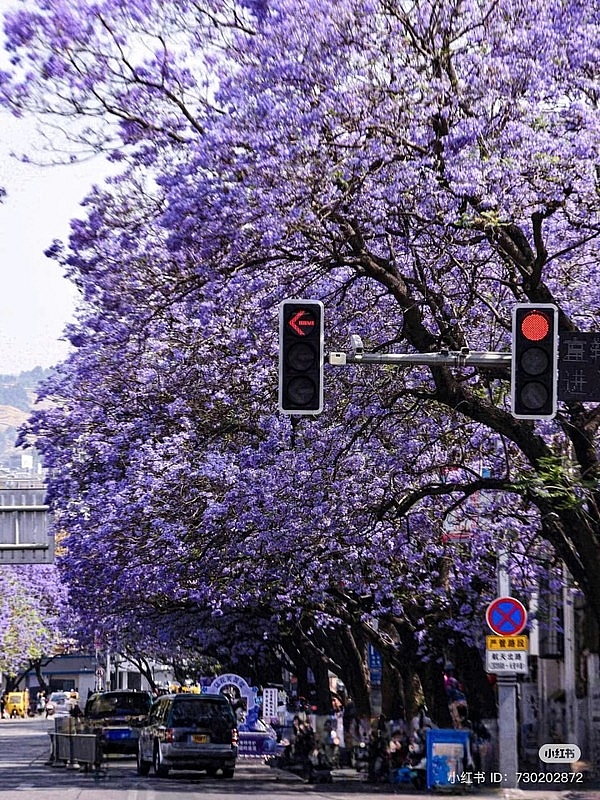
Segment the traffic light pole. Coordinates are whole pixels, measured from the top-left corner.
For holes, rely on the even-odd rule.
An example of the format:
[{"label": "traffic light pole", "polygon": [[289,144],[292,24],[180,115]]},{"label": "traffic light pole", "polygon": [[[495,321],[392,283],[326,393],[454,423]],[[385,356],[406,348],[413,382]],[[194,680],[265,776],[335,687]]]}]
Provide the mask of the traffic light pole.
[{"label": "traffic light pole", "polygon": [[[403,366],[425,365],[433,366],[493,368],[504,367],[511,371],[513,359],[513,352],[471,351],[466,348],[456,351],[443,350],[435,353],[389,354],[365,352],[360,336],[351,335],[351,352],[330,352],[325,359],[330,365],[341,366],[348,364],[383,364]],[[497,679],[498,699],[499,751],[499,766],[502,784],[506,788],[518,788],[518,775],[517,682],[516,675],[498,675]],[[498,578],[499,597],[508,597],[510,593],[510,581],[506,567],[506,553],[499,553]]]}]

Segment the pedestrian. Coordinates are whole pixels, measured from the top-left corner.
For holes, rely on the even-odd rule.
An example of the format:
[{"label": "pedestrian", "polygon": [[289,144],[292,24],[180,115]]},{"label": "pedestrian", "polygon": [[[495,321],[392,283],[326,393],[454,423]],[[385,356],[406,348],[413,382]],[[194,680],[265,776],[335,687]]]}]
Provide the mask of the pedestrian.
[{"label": "pedestrian", "polygon": [[425,762],[426,754],[427,730],[433,727],[432,721],[428,715],[425,705],[421,705],[416,716],[412,719],[411,726],[411,731],[409,743],[409,759],[412,766],[422,765]]},{"label": "pedestrian", "polygon": [[454,728],[460,729],[462,725],[462,720],[468,718],[468,707],[464,689],[455,674],[454,665],[450,662],[446,662],[444,669],[444,686],[448,702],[448,706],[452,720]]},{"label": "pedestrian", "polygon": [[380,714],[379,718],[372,723],[371,732],[368,748],[368,782],[387,782],[389,779],[389,755],[386,719],[385,715]]},{"label": "pedestrian", "polygon": [[338,693],[331,692],[331,739],[335,746],[334,764],[335,768],[341,765],[346,766],[347,760],[345,747],[344,726],[344,712],[345,708],[342,698]]},{"label": "pedestrian", "polygon": [[403,730],[397,728],[392,731],[390,740],[388,745],[389,761],[390,770],[399,769],[405,765],[408,755],[408,742],[406,734]]},{"label": "pedestrian", "polygon": [[470,725],[471,733],[471,748],[475,769],[479,771],[487,769],[489,765],[489,757],[491,746],[491,734],[483,722],[479,714],[474,714]]},{"label": "pedestrian", "polygon": [[343,730],[344,751],[346,760],[346,766],[350,765],[353,757],[360,742],[360,728],[358,716],[355,704],[352,697],[348,696],[345,703],[342,722]]},{"label": "pedestrian", "polygon": [[323,731],[320,742],[320,750],[324,757],[324,761],[331,767],[336,768],[339,766],[340,752],[340,740],[335,727],[335,719],[330,718],[325,720],[323,727]]}]

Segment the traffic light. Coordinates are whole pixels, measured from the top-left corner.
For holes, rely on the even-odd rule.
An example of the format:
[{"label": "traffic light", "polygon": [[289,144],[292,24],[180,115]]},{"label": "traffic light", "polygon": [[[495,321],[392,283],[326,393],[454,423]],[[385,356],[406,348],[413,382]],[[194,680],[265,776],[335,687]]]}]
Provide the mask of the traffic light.
[{"label": "traffic light", "polygon": [[323,305],[320,301],[295,299],[281,301],[279,308],[279,409],[282,413],[299,415],[320,414],[323,406]]},{"label": "traffic light", "polygon": [[512,333],[511,410],[514,417],[524,419],[549,419],[555,416],[557,408],[558,344],[558,310],[553,304],[517,304],[513,310]]}]

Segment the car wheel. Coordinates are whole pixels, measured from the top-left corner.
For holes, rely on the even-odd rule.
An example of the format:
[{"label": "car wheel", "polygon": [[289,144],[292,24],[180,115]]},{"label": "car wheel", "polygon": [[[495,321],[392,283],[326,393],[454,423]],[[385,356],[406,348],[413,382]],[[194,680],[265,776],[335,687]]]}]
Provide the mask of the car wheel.
[{"label": "car wheel", "polygon": [[141,750],[141,746],[139,746],[137,753],[137,771],[140,776],[146,776],[149,774],[152,763],[143,759],[143,756]]},{"label": "car wheel", "polygon": [[225,779],[232,779],[234,775],[234,767],[226,767],[228,768],[223,768],[222,772],[224,780]]},{"label": "car wheel", "polygon": [[153,766],[156,777],[167,777],[169,772],[169,768],[164,765],[162,761],[160,746],[158,740],[155,744],[153,756]]}]

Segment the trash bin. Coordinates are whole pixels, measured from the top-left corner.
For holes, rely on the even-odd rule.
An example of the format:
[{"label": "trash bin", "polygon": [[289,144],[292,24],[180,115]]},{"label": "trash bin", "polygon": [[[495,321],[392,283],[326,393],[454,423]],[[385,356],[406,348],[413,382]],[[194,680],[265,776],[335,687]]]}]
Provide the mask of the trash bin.
[{"label": "trash bin", "polygon": [[429,729],[426,733],[426,753],[427,789],[452,787],[459,788],[464,784],[460,779],[467,768],[469,749],[470,730],[442,729]]}]

